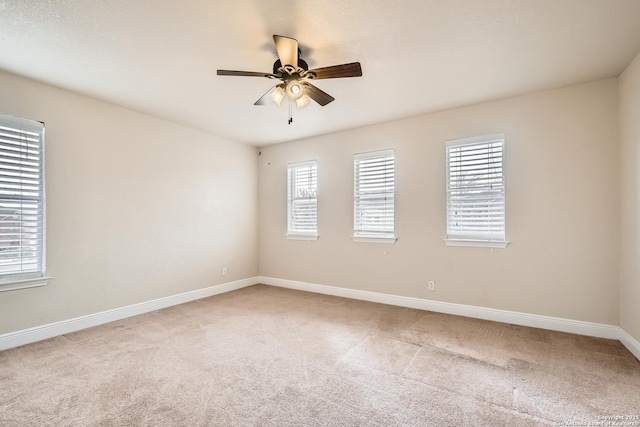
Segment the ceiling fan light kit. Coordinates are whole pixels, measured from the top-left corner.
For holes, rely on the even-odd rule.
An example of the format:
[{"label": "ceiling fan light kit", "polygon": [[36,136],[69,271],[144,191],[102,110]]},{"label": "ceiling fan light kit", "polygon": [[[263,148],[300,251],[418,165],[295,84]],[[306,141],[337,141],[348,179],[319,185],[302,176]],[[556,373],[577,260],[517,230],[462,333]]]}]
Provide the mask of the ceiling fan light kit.
[{"label": "ceiling fan light kit", "polygon": [[[306,62],[300,58],[300,52],[297,40],[289,37],[274,35],[274,41],[279,58],[274,63],[272,73],[226,70],[217,70],[217,75],[224,76],[238,76],[263,77],[280,80],[281,83],[272,88],[254,103],[254,105],[266,105],[271,101],[280,106],[285,97],[289,98],[290,102],[295,102],[297,109],[303,108],[313,100],[320,105],[324,106],[332,102],[335,98],[313,85],[308,81],[313,80],[334,78],[357,77],[362,76],[362,70],[359,62],[337,65],[309,70]],[[293,119],[289,117],[289,125]]]}]

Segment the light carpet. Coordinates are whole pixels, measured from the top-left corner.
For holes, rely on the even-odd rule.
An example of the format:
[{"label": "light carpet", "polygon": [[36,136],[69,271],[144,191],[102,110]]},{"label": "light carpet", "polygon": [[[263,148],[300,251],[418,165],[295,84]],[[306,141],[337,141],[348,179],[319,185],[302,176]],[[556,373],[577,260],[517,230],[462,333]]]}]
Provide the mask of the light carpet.
[{"label": "light carpet", "polygon": [[640,363],[619,342],[284,289],[259,285],[0,352],[0,425],[5,426],[139,426],[518,426],[563,425],[603,421],[605,417],[640,414]]}]

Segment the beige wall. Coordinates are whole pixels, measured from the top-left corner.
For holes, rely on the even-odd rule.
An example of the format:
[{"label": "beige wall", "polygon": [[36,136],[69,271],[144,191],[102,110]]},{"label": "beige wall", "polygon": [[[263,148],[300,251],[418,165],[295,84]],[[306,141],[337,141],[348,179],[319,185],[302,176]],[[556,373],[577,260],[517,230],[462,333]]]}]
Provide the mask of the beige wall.
[{"label": "beige wall", "polygon": [[[256,168],[256,149],[0,71],[0,112],[46,121],[47,139],[47,271],[55,278],[48,287],[0,293],[0,334],[257,275],[610,324],[621,324],[639,340],[638,315],[632,302],[639,299],[637,200],[640,161],[637,156],[640,74],[638,58],[621,78],[620,97],[616,78],[431,114],[263,149]],[[506,249],[444,247],[445,223],[444,162],[445,139],[496,133],[506,133],[507,238],[513,243]],[[352,243],[352,154],[386,148],[396,149],[396,245]],[[319,169],[319,241],[313,242],[286,240],[286,164],[316,158]],[[622,169],[622,226],[619,231],[619,165]],[[618,149],[618,100],[621,106],[622,154]],[[426,280],[437,280],[437,292],[426,292]],[[226,278],[219,273],[224,265],[230,270]],[[622,294],[618,287],[620,266],[622,270]]]},{"label": "beige wall", "polygon": [[[0,112],[44,121],[46,125],[47,245],[47,273],[55,279],[46,287],[0,293],[0,334],[254,276],[257,272],[257,177],[255,148],[240,144],[5,73],[0,72]],[[228,267],[228,277],[221,277],[222,266]]]},{"label": "beige wall", "polygon": [[[259,160],[259,271],[263,276],[522,312],[610,324],[619,323],[618,210],[619,159],[618,146],[618,87],[616,78],[436,113],[296,142],[265,147]],[[507,237],[512,243],[507,249],[445,247],[445,143],[447,139],[497,133],[506,133],[506,208]],[[396,245],[351,242],[353,206],[352,192],[353,154],[385,148],[396,149]],[[319,180],[319,241],[309,242],[286,240],[286,163],[317,159]],[[428,279],[436,280],[436,292],[425,291]]]},{"label": "beige wall", "polygon": [[621,239],[620,322],[621,326],[640,342],[640,228],[638,219],[640,215],[640,70],[640,54],[620,77],[620,127],[621,153],[621,184],[620,233]]}]

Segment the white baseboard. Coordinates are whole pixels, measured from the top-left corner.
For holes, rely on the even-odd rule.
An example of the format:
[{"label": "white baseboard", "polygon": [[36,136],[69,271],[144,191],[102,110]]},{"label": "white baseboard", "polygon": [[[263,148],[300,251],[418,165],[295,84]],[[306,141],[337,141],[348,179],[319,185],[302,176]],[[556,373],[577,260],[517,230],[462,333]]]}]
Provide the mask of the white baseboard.
[{"label": "white baseboard", "polygon": [[[626,343],[632,341],[636,341],[619,326],[595,323],[545,316],[488,308],[408,297],[331,286],[267,277],[260,277],[260,283],[274,286],[325,294],[361,300],[419,309],[474,318],[571,333],[595,337],[620,340],[634,355],[640,359],[637,346],[635,353]],[[621,330],[627,335],[626,342],[622,339]]]},{"label": "white baseboard", "polygon": [[627,331],[620,327],[620,335],[619,339],[622,344],[640,361],[640,342],[630,335]]},{"label": "white baseboard", "polygon": [[602,324],[552,317],[452,303],[359,290],[260,276],[240,280],[114,309],[23,330],[0,335],[0,350],[4,350],[133,316],[232,291],[260,283],[273,286],[305,291],[373,302],[481,319],[602,338],[619,340],[634,356],[640,360],[640,343],[619,326]]},{"label": "white baseboard", "polygon": [[3,350],[50,338],[118,320],[177,305],[254,285],[258,283],[258,277],[254,277],[213,286],[153,300],[101,312],[18,331],[0,335],[0,350]]}]

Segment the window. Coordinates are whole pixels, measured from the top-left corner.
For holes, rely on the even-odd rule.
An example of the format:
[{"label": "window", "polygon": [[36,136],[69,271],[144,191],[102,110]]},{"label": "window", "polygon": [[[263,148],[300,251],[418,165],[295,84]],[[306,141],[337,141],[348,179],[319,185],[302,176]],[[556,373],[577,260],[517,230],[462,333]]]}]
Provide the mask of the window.
[{"label": "window", "polygon": [[354,241],[379,242],[392,243],[396,241],[394,231],[394,149],[360,154],[354,155]]},{"label": "window", "polygon": [[509,243],[505,241],[505,193],[503,175],[503,159],[504,133],[485,136],[447,141],[446,154],[447,184],[447,238],[444,242],[450,245],[504,247]]},{"label": "window", "polygon": [[288,218],[287,237],[293,239],[314,240],[318,238],[317,225],[317,162],[315,160],[298,163],[293,163],[288,165]]},{"label": "window", "polygon": [[45,268],[44,255],[45,242],[44,221],[44,125],[39,122],[0,114],[0,290],[6,290],[45,285],[49,279],[44,277]]}]

